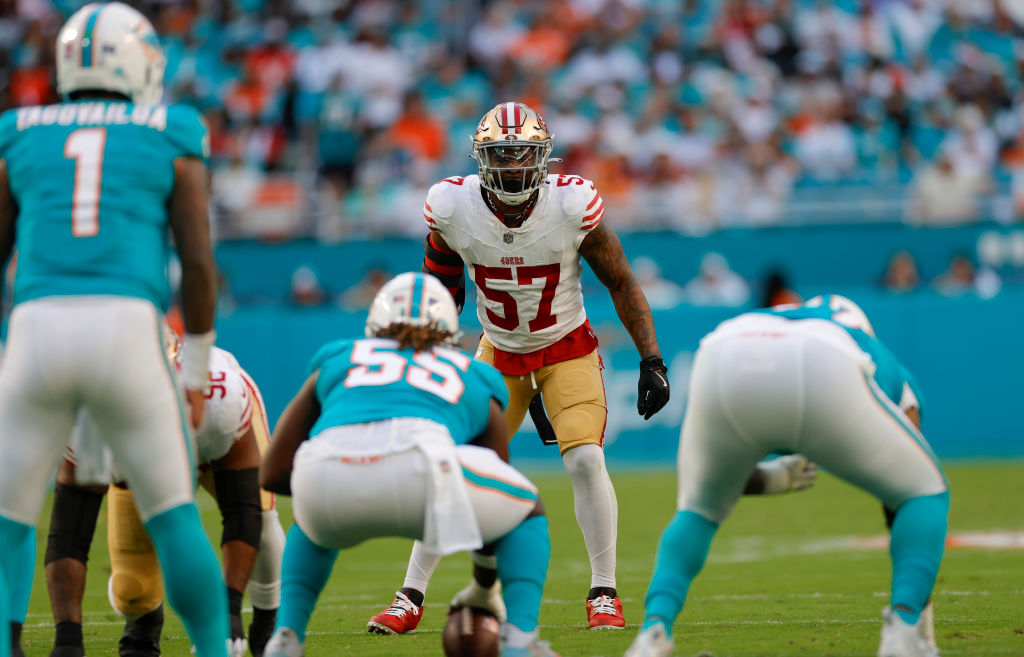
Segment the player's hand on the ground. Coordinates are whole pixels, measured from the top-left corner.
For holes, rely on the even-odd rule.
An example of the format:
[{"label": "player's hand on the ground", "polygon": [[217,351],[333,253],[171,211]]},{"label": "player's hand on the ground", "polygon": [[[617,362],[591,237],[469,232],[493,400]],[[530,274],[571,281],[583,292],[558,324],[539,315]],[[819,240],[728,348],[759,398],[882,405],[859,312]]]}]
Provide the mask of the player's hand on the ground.
[{"label": "player's hand on the ground", "polygon": [[501,592],[500,582],[496,581],[492,588],[484,588],[473,579],[469,585],[457,593],[451,601],[451,608],[472,607],[485,609],[495,616],[501,622],[505,622],[507,618],[507,612]]},{"label": "player's hand on the ground", "polygon": [[248,651],[248,643],[244,637],[237,638],[229,639],[228,649],[229,657],[245,657]]},{"label": "player's hand on the ground", "polygon": [[244,629],[241,614],[239,613],[230,612],[229,618],[231,638],[229,641],[229,657],[244,657],[248,650],[248,643],[245,637]]},{"label": "player's hand on the ground", "polygon": [[640,375],[638,383],[638,396],[637,409],[639,414],[646,420],[662,409],[669,400],[670,393],[667,375],[667,367],[661,357],[653,356],[642,359],[640,365]]},{"label": "player's hand on the ground", "polygon": [[816,463],[808,460],[805,456],[798,454],[792,454],[757,464],[759,469],[764,473],[764,487],[763,494],[775,494],[808,489],[814,485],[818,470]]},{"label": "player's hand on the ground", "polygon": [[203,390],[195,390],[185,388],[185,394],[186,400],[188,404],[191,424],[194,429],[198,429],[201,424],[204,417],[205,409],[205,399]]}]

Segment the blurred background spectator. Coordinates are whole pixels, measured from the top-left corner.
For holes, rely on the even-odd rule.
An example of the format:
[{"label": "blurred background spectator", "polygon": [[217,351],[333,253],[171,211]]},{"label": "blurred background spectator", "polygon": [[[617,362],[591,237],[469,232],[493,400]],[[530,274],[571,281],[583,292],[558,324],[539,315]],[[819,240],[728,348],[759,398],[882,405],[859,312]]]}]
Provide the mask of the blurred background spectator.
[{"label": "blurred background spectator", "polygon": [[933,281],[934,288],[939,292],[948,296],[955,296],[963,294],[976,294],[983,298],[990,298],[998,294],[1002,284],[999,276],[992,270],[986,267],[977,267],[971,257],[965,253],[956,253],[951,259],[947,269]]},{"label": "blurred background spectator", "polygon": [[364,311],[368,309],[379,289],[395,275],[383,266],[372,266],[367,270],[359,281],[344,291],[338,299],[338,305],[344,310],[351,312]]},{"label": "blurred background spectator", "polygon": [[916,261],[910,251],[902,250],[893,254],[887,264],[882,281],[882,286],[889,291],[898,293],[909,292],[918,288],[921,282]]},{"label": "blurred background spectator", "polygon": [[761,296],[758,307],[766,308],[786,304],[797,304],[802,303],[803,299],[795,290],[791,289],[788,277],[782,269],[773,269],[767,273],[763,281]]},{"label": "blurred background spectator", "polygon": [[980,216],[979,200],[984,189],[984,178],[966,174],[963,170],[956,167],[952,153],[942,151],[936,157],[934,163],[927,165],[918,171],[911,184],[911,203],[910,218],[915,224],[935,226],[960,224],[978,220]]},{"label": "blurred background spectator", "polygon": [[327,295],[319,280],[319,276],[312,267],[304,265],[295,269],[291,276],[290,295],[290,302],[293,306],[304,307],[315,307],[324,305],[327,299]]},{"label": "blurred background spectator", "polygon": [[[337,242],[423,236],[422,202],[431,184],[444,177],[475,173],[469,139],[480,117],[497,102],[518,98],[543,113],[556,139],[552,170],[591,177],[606,200],[610,225],[622,233],[668,231],[695,238],[730,229],[878,222],[940,228],[994,220],[1008,225],[1024,217],[1024,21],[1007,0],[687,0],[683,2],[601,0],[128,0],[153,18],[168,57],[165,100],[199,107],[209,121],[215,239],[226,240]],[[4,108],[54,101],[53,44],[58,26],[85,0],[0,1],[0,104]],[[670,308],[681,297],[697,304],[781,303],[796,299],[782,271],[766,274],[752,300],[749,287],[759,271],[736,259],[746,281],[717,254],[707,254],[698,275],[681,290],[686,264],[637,260],[634,264],[653,302]],[[305,256],[273,273],[280,285],[271,293],[238,296],[319,306],[330,298]],[[1024,277],[1024,243],[996,235],[984,242],[1006,257],[972,275],[986,293]],[[922,289],[913,251],[893,254],[881,283],[891,291]],[[366,278],[338,298],[343,308],[362,308],[382,275],[365,262]],[[935,287],[954,291],[968,279],[969,257],[935,280]],[[878,260],[863,281],[875,285]],[[798,266],[801,284],[815,284]],[[928,281],[941,267],[929,261]],[[319,263],[325,279],[334,273]]]},{"label": "blurred background spectator", "polygon": [[652,310],[669,309],[676,307],[684,298],[683,288],[675,282],[663,278],[660,267],[654,259],[646,256],[639,256],[630,263],[631,268],[646,296]]},{"label": "blurred background spectator", "polygon": [[730,269],[728,262],[721,254],[712,252],[705,255],[700,261],[698,274],[683,287],[683,298],[690,304],[700,306],[740,306],[746,303],[749,297],[749,286],[743,278]]}]

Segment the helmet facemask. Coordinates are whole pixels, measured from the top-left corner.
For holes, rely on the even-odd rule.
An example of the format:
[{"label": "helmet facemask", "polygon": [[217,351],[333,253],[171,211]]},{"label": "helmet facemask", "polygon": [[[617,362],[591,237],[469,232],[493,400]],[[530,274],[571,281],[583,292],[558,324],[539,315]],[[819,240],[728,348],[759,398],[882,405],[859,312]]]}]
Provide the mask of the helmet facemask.
[{"label": "helmet facemask", "polygon": [[481,186],[494,193],[504,202],[511,205],[518,205],[528,199],[545,181],[547,174],[547,166],[553,143],[550,138],[542,141],[516,141],[474,142],[472,155],[478,163]]}]

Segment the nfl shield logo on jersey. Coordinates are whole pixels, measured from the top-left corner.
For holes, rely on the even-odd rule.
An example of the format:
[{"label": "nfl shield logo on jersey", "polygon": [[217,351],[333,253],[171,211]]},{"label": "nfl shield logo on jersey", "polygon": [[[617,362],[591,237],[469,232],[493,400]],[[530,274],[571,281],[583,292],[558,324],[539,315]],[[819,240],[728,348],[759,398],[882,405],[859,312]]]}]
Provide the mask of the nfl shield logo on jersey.
[{"label": "nfl shield logo on jersey", "polygon": [[513,234],[509,232],[507,232],[503,235],[503,239],[506,244],[511,244],[513,241]]}]

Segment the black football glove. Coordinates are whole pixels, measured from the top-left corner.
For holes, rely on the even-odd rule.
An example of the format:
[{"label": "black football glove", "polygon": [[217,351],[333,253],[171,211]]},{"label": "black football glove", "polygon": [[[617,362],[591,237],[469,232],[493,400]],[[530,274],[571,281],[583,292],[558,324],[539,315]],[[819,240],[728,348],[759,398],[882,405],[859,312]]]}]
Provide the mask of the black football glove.
[{"label": "black football glove", "polygon": [[464,277],[462,277],[456,291],[454,297],[457,313],[461,314],[465,304],[466,290],[466,286]]},{"label": "black football glove", "polygon": [[667,367],[661,357],[651,356],[642,360],[640,364],[640,375],[638,383],[638,396],[637,409],[639,414],[647,420],[664,407],[669,400],[670,394],[667,376]]}]

